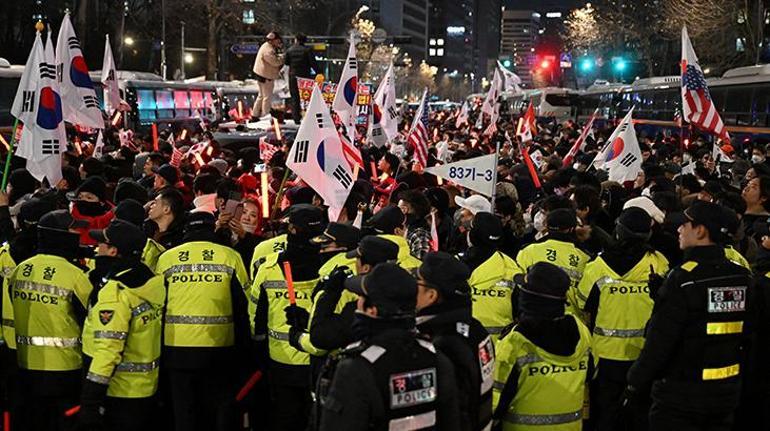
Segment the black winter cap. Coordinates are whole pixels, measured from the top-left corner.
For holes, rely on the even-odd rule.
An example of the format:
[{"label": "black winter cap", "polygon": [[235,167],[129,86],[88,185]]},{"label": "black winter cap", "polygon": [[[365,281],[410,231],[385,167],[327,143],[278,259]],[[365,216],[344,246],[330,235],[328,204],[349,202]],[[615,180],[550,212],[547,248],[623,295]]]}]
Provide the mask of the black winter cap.
[{"label": "black winter cap", "polygon": [[416,307],[417,285],[416,280],[405,270],[394,263],[382,263],[375,266],[373,270],[365,275],[348,278],[345,282],[345,287],[353,292],[366,297],[372,305],[376,306],[380,317],[403,317],[414,315]]},{"label": "black winter cap", "polygon": [[454,296],[470,296],[470,287],[467,281],[471,274],[470,269],[463,263],[448,253],[440,251],[438,252],[429,252],[424,257],[422,263],[417,272],[418,278],[426,283],[432,288],[437,290],[445,297]]}]

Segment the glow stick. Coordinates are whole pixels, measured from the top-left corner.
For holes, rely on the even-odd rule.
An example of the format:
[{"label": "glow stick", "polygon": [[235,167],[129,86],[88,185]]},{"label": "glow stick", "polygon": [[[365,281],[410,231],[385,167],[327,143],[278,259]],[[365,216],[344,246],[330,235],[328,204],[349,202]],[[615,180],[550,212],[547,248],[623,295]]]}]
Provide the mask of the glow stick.
[{"label": "glow stick", "polygon": [[270,214],[269,213],[270,207],[269,209],[268,188],[268,183],[267,172],[261,172],[261,196],[262,210],[262,214],[264,218],[268,218]]}]

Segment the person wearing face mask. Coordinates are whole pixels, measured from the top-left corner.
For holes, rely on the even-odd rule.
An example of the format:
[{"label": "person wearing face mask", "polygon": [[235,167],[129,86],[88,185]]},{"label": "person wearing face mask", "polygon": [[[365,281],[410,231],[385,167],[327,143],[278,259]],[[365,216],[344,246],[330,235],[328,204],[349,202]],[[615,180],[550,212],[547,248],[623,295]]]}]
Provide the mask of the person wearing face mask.
[{"label": "person wearing face mask", "polygon": [[306,427],[312,404],[310,385],[310,361],[309,354],[290,345],[290,330],[292,326],[300,327],[302,323],[297,321],[299,313],[291,310],[292,321],[287,321],[286,310],[290,305],[284,263],[289,263],[296,301],[295,307],[309,309],[311,305],[311,294],[318,281],[318,272],[322,264],[319,245],[310,240],[323,233],[323,210],[310,204],[294,204],[288,211],[288,229],[286,250],[265,257],[253,277],[249,296],[256,306],[250,319],[254,329],[251,334],[260,345],[260,350],[264,352],[266,346],[271,376],[268,382],[272,409],[270,429],[279,430],[300,430]]},{"label": "person wearing face mask", "polygon": [[77,229],[86,227],[85,221],[75,219],[65,210],[51,211],[41,218],[37,226],[38,240],[37,254],[19,263],[9,277],[9,283],[12,301],[20,382],[18,428],[24,430],[67,430],[67,420],[61,413],[77,404],[82,376],[81,334],[89,297],[92,287],[83,269],[75,264],[78,255],[79,237]]},{"label": "person wearing face mask", "polygon": [[571,286],[567,294],[569,311],[580,313],[580,309],[576,308],[577,295],[581,294],[576,290],[586,264],[590,258],[588,254],[576,246],[575,229],[577,225],[577,217],[574,210],[565,208],[558,208],[548,212],[546,220],[546,228],[547,234],[538,241],[527,246],[518,253],[516,261],[522,270],[526,271],[537,262],[548,262],[554,264],[566,272],[572,281]]},{"label": "person wearing face mask", "polygon": [[81,394],[81,409],[78,415],[79,423],[84,430],[100,429],[102,424],[112,430],[134,430],[148,427],[153,416],[153,398],[158,386],[159,361],[161,352],[162,313],[165,300],[165,289],[163,279],[141,262],[142,252],[146,244],[146,237],[139,227],[125,220],[115,219],[105,230],[94,230],[89,234],[100,243],[97,252],[100,257],[108,257],[114,260],[110,270],[105,276],[98,291],[94,290],[91,296],[97,298],[90,310],[86,325],[83,331],[83,350],[91,352]]},{"label": "person wearing face mask", "polygon": [[359,229],[346,224],[331,222],[326,228],[322,234],[310,240],[320,246],[320,254],[323,264],[318,271],[320,282],[315,286],[312,299],[313,304],[310,310],[297,306],[290,306],[285,309],[287,321],[292,323],[289,332],[289,343],[298,350],[311,353],[311,367],[314,371],[319,367],[318,358],[324,358],[326,354],[322,349],[330,350],[328,347],[317,348],[312,342],[312,336],[309,331],[309,323],[318,310],[319,302],[323,302],[321,313],[334,313],[338,305],[344,305],[355,298],[348,297],[341,298],[340,293],[342,289],[341,284],[350,272],[356,273],[355,256],[347,257],[348,252],[355,249],[358,243],[360,233]]},{"label": "person wearing face mask", "polygon": [[766,155],[765,146],[760,144],[756,144],[752,149],[751,158],[751,164],[766,164]]},{"label": "person wearing face mask", "polygon": [[75,219],[86,221],[87,227],[79,229],[81,244],[89,246],[96,245],[96,242],[87,234],[90,229],[104,229],[114,217],[113,209],[113,205],[107,202],[106,193],[106,182],[100,177],[93,176],[88,178],[73,192],[67,195],[71,202],[71,213]]},{"label": "person wearing face mask", "polygon": [[490,213],[492,209],[490,201],[477,193],[466,198],[459,196],[455,196],[454,201],[460,209],[455,212],[454,218],[455,226],[450,235],[448,251],[456,254],[464,251],[467,247],[467,232],[469,231],[472,219],[477,213],[482,212]]},{"label": "person wearing face mask", "polygon": [[[598,360],[597,372],[592,390],[594,413],[592,417],[597,418],[596,429],[601,431],[617,429],[618,403],[626,384],[625,376],[632,363],[638,356],[644,343],[644,329],[652,311],[653,301],[649,285],[650,278],[665,276],[669,266],[667,259],[647,244],[651,235],[652,218],[642,208],[632,207],[623,211],[616,222],[615,237],[617,242],[586,265],[585,271],[578,287],[579,293],[577,306],[588,314],[593,334],[592,353]],[[647,400],[641,400],[633,406],[629,415],[630,429],[642,431],[647,429],[646,417],[649,406]]]},{"label": "person wearing face mask", "polygon": [[467,279],[471,289],[471,296],[473,300],[473,317],[479,320],[496,341],[502,329],[514,321],[511,298],[513,287],[513,276],[523,272],[513,259],[499,251],[499,246],[503,233],[502,224],[497,217],[487,212],[479,212],[474,216],[467,237],[469,247],[460,259],[469,269],[471,273]]},{"label": "person wearing face mask", "polygon": [[446,252],[431,252],[426,255],[421,266],[417,272],[418,290],[417,301],[417,327],[419,332],[429,337],[438,350],[446,354],[455,367],[456,377],[460,396],[461,430],[476,431],[484,430],[490,424],[492,411],[492,399],[493,373],[495,366],[495,356],[492,338],[482,324],[472,316],[471,306],[472,301],[470,284],[466,281],[470,275],[470,270],[462,263]]},{"label": "person wearing face mask", "polygon": [[415,312],[417,292],[417,282],[407,271],[392,263],[381,263],[366,275],[349,278],[345,283],[345,288],[359,295],[353,328],[357,341],[338,354],[336,361],[327,367],[328,374],[322,377],[330,382],[327,390],[319,391],[318,395],[321,408],[320,431],[355,431],[391,429],[435,429],[455,431],[460,429],[458,390],[455,380],[455,370],[450,360],[430,342],[417,337],[415,329]]},{"label": "person wearing face mask", "polygon": [[173,411],[175,430],[231,430],[235,428],[235,414],[232,393],[237,392],[235,371],[254,365],[248,364],[249,326],[245,290],[249,279],[240,256],[233,249],[216,243],[217,237],[214,231],[215,219],[211,213],[199,212],[188,215],[184,225],[184,235],[181,244],[164,252],[157,261],[156,272],[163,275],[167,290],[166,310],[163,329],[163,366],[168,372],[170,397]]},{"label": "person wearing face mask", "polygon": [[566,294],[570,288],[571,279],[562,269],[548,262],[537,262],[530,267],[527,272],[516,277],[518,297],[518,323],[506,329],[496,346],[496,365],[494,373],[493,420],[504,431],[539,429],[580,430],[582,426],[583,408],[586,382],[592,368],[590,352],[591,336],[589,330],[579,319],[565,311]]}]

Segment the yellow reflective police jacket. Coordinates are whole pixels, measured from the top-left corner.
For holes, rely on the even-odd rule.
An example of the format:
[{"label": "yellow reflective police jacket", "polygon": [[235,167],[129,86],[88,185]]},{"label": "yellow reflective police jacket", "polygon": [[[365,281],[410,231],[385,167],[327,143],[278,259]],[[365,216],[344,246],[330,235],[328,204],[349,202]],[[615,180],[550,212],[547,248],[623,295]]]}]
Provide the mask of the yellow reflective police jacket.
[{"label": "yellow reflective police jacket", "polygon": [[257,270],[266,257],[274,253],[280,252],[286,249],[287,238],[287,234],[284,234],[262,241],[255,247],[249,267],[249,270],[252,280],[256,275]]},{"label": "yellow reflective police jacket", "polygon": [[[356,258],[349,258],[345,257],[347,252],[342,252],[337,254],[327,261],[319,270],[319,283],[322,283],[324,278],[328,276],[336,267],[347,266],[353,275],[357,275],[356,262]],[[316,356],[324,356],[327,352],[312,345],[309,333],[305,333],[300,336],[300,345],[304,351],[308,352]],[[339,314],[347,303],[357,300],[357,295],[347,289],[343,289],[334,312]],[[312,322],[316,311],[316,306],[320,298],[327,293],[322,290],[316,294],[316,298],[311,298],[312,302],[310,313],[309,324]]]},{"label": "yellow reflective police jacket", "polygon": [[148,238],[144,249],[142,254],[141,261],[143,263],[154,272],[156,271],[157,261],[161,254],[165,251],[164,247],[152,238]]},{"label": "yellow reflective police jacket", "polygon": [[74,302],[79,303],[85,310],[92,287],[85,272],[62,257],[46,254],[39,254],[20,263],[11,274],[10,279],[16,336],[18,366],[23,369],[45,371],[69,371],[82,368],[81,347],[81,335],[82,327],[75,314]]},{"label": "yellow reflective police jacket", "polygon": [[5,343],[11,349],[16,349],[13,310],[9,281],[10,276],[17,265],[10,254],[10,245],[6,242],[0,248],[0,272],[2,275],[2,289],[0,292],[2,295],[2,330],[0,333],[0,344]]},{"label": "yellow reflective police jacket", "polygon": [[142,286],[134,288],[127,287],[115,280],[109,280],[99,292],[97,302],[89,313],[90,327],[94,330],[91,338],[93,357],[86,378],[96,383],[108,385],[107,396],[122,398],[143,398],[152,396],[157,391],[161,340],[163,306],[165,298],[165,290],[163,277],[159,275],[150,279]]},{"label": "yellow reflective police jacket", "polygon": [[639,355],[644,344],[644,330],[652,312],[653,301],[650,297],[648,283],[651,267],[655,274],[664,276],[668,270],[668,261],[660,252],[647,252],[642,258],[628,273],[621,275],[612,270],[600,256],[587,264],[578,288],[577,304],[582,310],[594,286],[598,289],[599,299],[593,332],[592,351],[594,357],[622,361],[635,360]]},{"label": "yellow reflective police jacket", "polygon": [[513,276],[522,272],[522,270],[513,259],[501,252],[497,251],[488,259],[474,270],[468,281],[471,288],[472,300],[472,314],[485,328],[489,332],[493,339],[497,339],[502,329],[513,322],[513,314],[511,298],[513,287]]},{"label": "yellow reflective police jacket", "polygon": [[729,245],[724,248],[726,258],[736,264],[742,266],[747,269],[751,270],[752,269],[750,264],[740,252],[731,246]]},{"label": "yellow reflective police jacket", "polygon": [[[267,319],[267,331],[269,355],[272,360],[287,365],[309,365],[309,354],[296,349],[289,344],[289,326],[286,320],[284,309],[290,305],[287,286],[281,266],[278,261],[279,253],[274,253],[266,258],[259,268],[251,286],[250,299],[255,305],[253,309],[255,314],[249,316],[253,326],[256,313],[264,312],[257,307],[262,295],[265,299]],[[294,281],[296,305],[307,310],[311,308],[311,294],[318,281],[318,278],[305,281]],[[315,350],[308,341],[302,346],[307,348],[309,353],[322,354],[322,351]]]},{"label": "yellow reflective police jacket", "polygon": [[164,345],[174,347],[225,347],[234,345],[234,319],[232,307],[231,286],[236,280],[244,290],[248,285],[248,277],[240,255],[234,249],[207,241],[191,241],[166,251],[159,257],[156,269],[157,273],[163,275],[167,289],[167,301],[164,322]]},{"label": "yellow reflective police jacket", "polygon": [[525,272],[533,265],[538,262],[546,262],[551,263],[563,269],[569,276],[571,280],[571,285],[567,294],[568,310],[580,316],[582,311],[576,307],[575,308],[577,287],[582,275],[584,268],[590,257],[589,255],[578,248],[572,243],[546,237],[544,241],[534,243],[527,246],[517,254],[516,261],[523,271]]},{"label": "yellow reflective police jacket", "polygon": [[502,429],[506,431],[543,430],[553,431],[582,430],[582,415],[591,339],[589,329],[577,318],[568,314],[567,318],[575,319],[580,334],[580,338],[573,354],[566,356],[555,355],[537,346],[515,329],[499,340],[496,349],[496,364],[494,375],[493,408],[497,408],[503,388],[509,377],[518,379],[517,390],[502,419]]},{"label": "yellow reflective police jacket", "polygon": [[407,271],[419,268],[421,264],[421,260],[411,255],[411,250],[408,243],[404,237],[391,234],[384,234],[376,236],[395,242],[399,249],[397,261],[397,264]]}]

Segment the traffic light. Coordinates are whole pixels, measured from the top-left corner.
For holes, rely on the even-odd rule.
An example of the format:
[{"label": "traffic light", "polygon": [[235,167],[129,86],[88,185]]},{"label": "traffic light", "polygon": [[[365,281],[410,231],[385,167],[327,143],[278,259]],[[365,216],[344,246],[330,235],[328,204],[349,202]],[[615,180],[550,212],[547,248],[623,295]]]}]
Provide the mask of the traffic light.
[{"label": "traffic light", "polygon": [[551,64],[550,60],[546,60],[548,59],[544,60],[540,63],[540,67],[543,69],[549,69],[551,65]]},{"label": "traffic light", "polygon": [[590,57],[585,57],[580,60],[579,66],[581,71],[585,73],[587,73],[593,70],[595,63],[594,59]]},{"label": "traffic light", "polygon": [[502,63],[504,67],[509,68],[511,67],[511,60],[509,59],[504,59]]},{"label": "traffic light", "polygon": [[615,57],[617,58],[613,58],[613,69],[617,72],[624,72],[627,67],[627,61],[622,57]]}]

